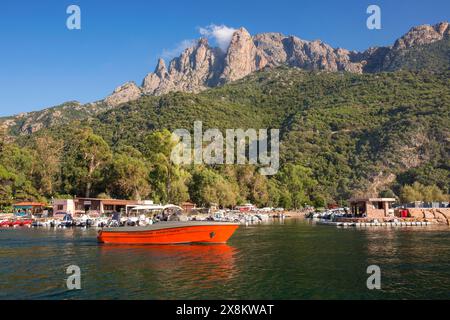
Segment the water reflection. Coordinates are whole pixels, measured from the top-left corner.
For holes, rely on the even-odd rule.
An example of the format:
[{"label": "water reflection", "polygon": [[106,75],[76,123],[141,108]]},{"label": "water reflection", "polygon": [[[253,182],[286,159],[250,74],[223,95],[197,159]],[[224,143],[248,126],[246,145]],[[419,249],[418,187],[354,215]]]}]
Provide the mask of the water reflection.
[{"label": "water reflection", "polygon": [[435,256],[439,254],[442,249],[448,250],[448,245],[440,246],[439,243],[433,243],[433,245],[426,245],[423,241],[423,236],[439,239],[443,236],[446,236],[448,232],[448,228],[432,227],[421,228],[419,227],[411,227],[409,228],[369,228],[363,231],[366,239],[365,243],[368,251],[369,255],[375,257],[382,256],[386,257],[389,256],[401,258],[399,255],[406,253],[409,258],[414,257],[420,257]]},{"label": "water reflection", "polygon": [[236,277],[238,273],[236,266],[236,256],[238,251],[235,247],[225,244],[216,245],[103,245],[99,246],[100,257],[99,262],[104,270],[108,266],[115,266],[113,272],[124,275],[128,282],[132,282],[151,283],[147,288],[138,291],[145,290],[148,294],[171,299],[171,296],[167,296],[167,286],[171,287],[171,292],[181,294],[190,294],[190,297],[196,296],[197,290],[212,289],[218,286],[222,286]]},{"label": "water reflection", "polygon": [[450,249],[449,243],[443,239],[448,239],[448,228],[432,227],[423,228],[417,227],[393,228],[373,230],[368,229],[364,232],[366,239],[366,247],[368,255],[367,263],[380,266],[383,276],[382,285],[385,298],[400,298],[415,299],[420,289],[422,296],[428,298],[433,296],[449,287],[447,268],[449,264],[448,256]]},{"label": "water reflection", "polygon": [[[284,222],[275,220],[272,224],[260,224],[240,227],[230,240],[229,245],[164,245],[160,246],[124,245],[98,245],[96,238],[96,230],[49,230],[45,229],[7,230],[0,232],[0,298],[41,299],[260,299],[343,299],[357,299],[450,298],[450,229],[437,230],[433,228],[351,228],[343,229],[326,226],[310,225],[308,221],[288,219]],[[72,264],[80,266],[82,273],[82,290],[66,291],[66,267]],[[373,264],[380,265],[382,274],[382,290],[368,290],[366,286],[367,275],[366,267]]]}]

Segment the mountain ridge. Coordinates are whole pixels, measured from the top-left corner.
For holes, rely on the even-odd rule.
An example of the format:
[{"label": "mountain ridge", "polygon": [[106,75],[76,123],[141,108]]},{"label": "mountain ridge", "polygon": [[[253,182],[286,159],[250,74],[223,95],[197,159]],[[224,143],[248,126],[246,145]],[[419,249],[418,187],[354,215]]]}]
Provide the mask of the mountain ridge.
[{"label": "mountain ridge", "polygon": [[[188,48],[178,57],[171,60],[167,66],[163,59],[159,59],[154,72],[149,73],[143,80],[141,86],[132,81],[119,86],[111,95],[102,100],[82,105],[78,103],[67,102],[59,106],[13,116],[0,118],[0,128],[8,131],[14,135],[31,134],[45,127],[71,120],[84,120],[101,112],[147,95],[156,96],[178,91],[196,93],[238,80],[257,71],[285,65],[291,67],[314,71],[361,73],[372,73],[405,69],[414,71],[430,68],[434,71],[448,70],[450,58],[450,30],[448,22],[441,22],[434,25],[421,25],[412,28],[391,46],[370,48],[362,52],[352,51],[340,48],[334,48],[319,40],[307,41],[294,36],[287,36],[275,32],[263,33],[251,36],[245,28],[236,29],[226,53],[218,47],[211,47],[206,38],[200,38],[195,46]],[[429,67],[429,61],[440,60],[444,61],[436,66]],[[432,50],[437,52],[434,57],[429,55]],[[424,61],[422,67],[417,61]]]},{"label": "mountain ridge", "polygon": [[438,73],[400,71],[391,73],[363,74],[314,72],[282,66],[276,68],[263,70],[231,83],[198,93],[174,92],[160,96],[146,96],[101,113],[82,123],[55,126],[41,131],[31,137],[21,137],[17,140],[22,146],[37,137],[51,137],[55,140],[72,141],[74,130],[80,127],[90,128],[110,145],[114,151],[124,146],[131,146],[143,152],[148,144],[146,138],[149,133],[184,128],[191,131],[194,121],[202,121],[204,129],[216,128],[223,132],[228,128],[280,128],[280,168],[293,163],[300,164],[312,171],[315,180],[320,182],[320,188],[314,191],[335,199],[345,199],[358,191],[375,195],[379,192],[391,188],[397,192],[402,185],[418,181],[425,185],[435,184],[447,192],[450,185],[449,167],[450,136],[449,127],[449,71]]},{"label": "mountain ridge", "polygon": [[191,92],[197,92],[243,78],[253,72],[267,68],[273,68],[284,64],[306,70],[319,70],[333,72],[343,71],[359,74],[365,72],[381,72],[388,68],[389,62],[401,51],[439,41],[450,35],[449,22],[441,22],[432,26],[428,25],[422,25],[411,28],[407,33],[395,41],[392,46],[370,48],[362,52],[352,51],[341,48],[334,48],[320,40],[308,41],[292,35],[287,36],[276,32],[263,33],[252,36],[245,28],[241,27],[235,31],[226,52],[218,48],[210,46],[206,38],[200,38],[195,45],[184,50],[179,57],[172,59],[167,68],[163,59],[159,60],[154,72],[147,74],[139,88],[133,81],[119,87],[109,96],[104,100],[108,105],[115,106],[135,99],[140,95],[159,95],[174,91]]}]

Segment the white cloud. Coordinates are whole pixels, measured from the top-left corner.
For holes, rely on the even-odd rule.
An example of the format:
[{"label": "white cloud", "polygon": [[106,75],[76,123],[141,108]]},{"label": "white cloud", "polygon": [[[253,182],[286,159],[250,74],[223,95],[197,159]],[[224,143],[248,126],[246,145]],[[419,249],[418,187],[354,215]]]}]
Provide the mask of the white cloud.
[{"label": "white cloud", "polygon": [[170,60],[178,56],[186,49],[190,47],[194,47],[197,40],[187,39],[189,40],[184,40],[177,44],[175,48],[169,49],[164,49],[161,55],[162,58],[165,59]]},{"label": "white cloud", "polygon": [[[226,52],[230,43],[232,36],[236,29],[223,25],[218,25],[212,24],[205,27],[199,27],[199,32],[202,36],[213,40],[215,44],[225,52]],[[161,57],[166,60],[171,60],[176,57],[177,57],[186,49],[195,46],[198,40],[189,39],[179,42],[173,49],[164,49],[161,54]]]},{"label": "white cloud", "polygon": [[223,25],[219,25],[211,24],[210,26],[204,27],[199,28],[200,34],[205,37],[214,39],[218,47],[222,49],[223,51],[227,51],[229,45],[233,35],[236,29]]}]

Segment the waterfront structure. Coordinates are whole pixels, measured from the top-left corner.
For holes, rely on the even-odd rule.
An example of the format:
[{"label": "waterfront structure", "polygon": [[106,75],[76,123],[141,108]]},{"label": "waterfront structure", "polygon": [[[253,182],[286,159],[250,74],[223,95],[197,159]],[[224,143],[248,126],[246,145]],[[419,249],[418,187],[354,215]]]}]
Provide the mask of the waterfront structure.
[{"label": "waterfront structure", "polygon": [[241,212],[249,212],[255,210],[256,208],[253,204],[249,203],[246,203],[246,204],[238,206],[235,207],[235,209],[240,211]]},{"label": "waterfront structure", "polygon": [[143,201],[129,200],[111,199],[89,198],[76,198],[72,199],[57,199],[53,200],[53,211],[55,215],[60,214],[68,213],[76,215],[88,213],[93,216],[108,214],[115,212],[126,212],[129,207],[131,207],[143,204],[154,203],[151,201]]},{"label": "waterfront structure", "polygon": [[13,205],[15,215],[24,215],[31,214],[33,215],[38,214],[42,214],[46,206],[46,204],[39,202],[19,202]]},{"label": "waterfront structure", "polygon": [[73,199],[54,199],[52,203],[53,207],[53,213],[54,215],[70,213],[74,213],[75,211],[75,203]]},{"label": "waterfront structure", "polygon": [[193,211],[195,208],[196,210],[196,204],[191,202],[184,202],[181,204],[181,208],[186,212],[189,213]]},{"label": "waterfront structure", "polygon": [[353,198],[349,200],[351,212],[354,217],[360,217],[378,219],[382,219],[390,216],[394,216],[394,211],[392,208],[392,203],[396,202],[396,198]]},{"label": "waterfront structure", "polygon": [[436,202],[430,203],[416,202],[412,204],[407,204],[402,207],[399,211],[406,211],[408,216],[416,219],[421,219],[434,220],[440,223],[450,225],[450,204],[447,202]]}]

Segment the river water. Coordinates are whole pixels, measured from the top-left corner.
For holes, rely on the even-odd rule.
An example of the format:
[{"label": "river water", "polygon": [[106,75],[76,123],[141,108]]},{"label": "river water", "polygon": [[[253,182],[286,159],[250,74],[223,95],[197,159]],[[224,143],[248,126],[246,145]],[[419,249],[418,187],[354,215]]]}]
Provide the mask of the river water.
[{"label": "river water", "polygon": [[[290,219],[283,222],[277,220],[269,224],[242,226],[238,229],[227,245],[179,245],[173,246],[101,245],[96,242],[96,230],[74,229],[0,229],[0,299],[450,299],[450,228],[415,227],[393,228],[382,227],[361,229],[314,225],[310,221]],[[66,268],[70,265],[78,265],[81,270],[81,290],[66,290]],[[381,270],[381,290],[368,290],[366,283],[370,275],[366,273],[368,265],[378,265]]]}]

